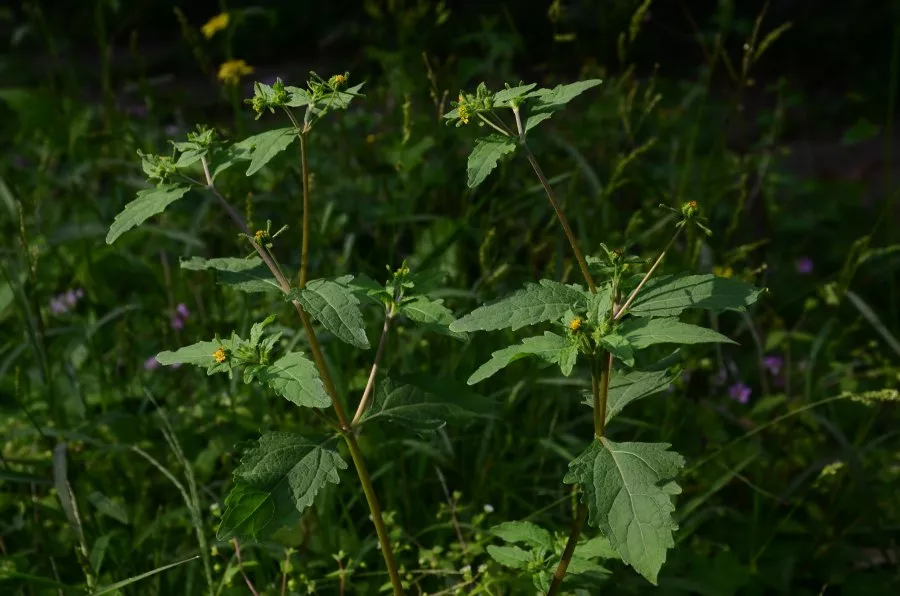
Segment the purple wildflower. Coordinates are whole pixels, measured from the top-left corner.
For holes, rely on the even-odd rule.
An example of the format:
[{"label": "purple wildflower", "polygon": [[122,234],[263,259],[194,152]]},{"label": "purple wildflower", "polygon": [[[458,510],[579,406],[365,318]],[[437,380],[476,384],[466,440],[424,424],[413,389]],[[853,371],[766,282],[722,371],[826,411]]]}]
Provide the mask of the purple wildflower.
[{"label": "purple wildflower", "polygon": [[57,298],[53,298],[50,303],[50,308],[52,313],[56,315],[60,315],[66,312],[68,308],[64,303]]},{"label": "purple wildflower", "polygon": [[190,312],[184,303],[179,303],[176,308],[176,312],[182,319],[186,319],[190,316]]},{"label": "purple wildflower", "polygon": [[814,264],[812,259],[808,256],[804,256],[797,259],[795,263],[796,269],[798,273],[802,275],[806,275],[812,273]]},{"label": "purple wildflower", "polygon": [[767,356],[763,358],[763,367],[774,377],[778,377],[780,374],[784,363],[782,358],[779,356]]},{"label": "purple wildflower", "polygon": [[80,299],[84,297],[84,291],[80,288],[75,289],[71,289],[57,295],[51,299],[50,306],[51,313],[55,315],[63,315],[74,307]]},{"label": "purple wildflower", "polygon": [[728,392],[730,398],[742,404],[747,404],[752,393],[752,389],[742,382],[739,382],[729,387]]},{"label": "purple wildflower", "polygon": [[184,328],[184,320],[177,316],[171,316],[171,326],[174,330],[179,331]]},{"label": "purple wildflower", "polygon": [[145,360],[143,366],[145,370],[149,371],[159,368],[160,364],[154,355]]}]

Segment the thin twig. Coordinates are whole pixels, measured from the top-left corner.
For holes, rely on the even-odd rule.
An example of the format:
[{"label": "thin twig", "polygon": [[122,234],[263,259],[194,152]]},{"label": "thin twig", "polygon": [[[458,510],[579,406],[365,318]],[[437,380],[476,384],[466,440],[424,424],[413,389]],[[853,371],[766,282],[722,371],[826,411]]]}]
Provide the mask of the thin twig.
[{"label": "thin twig", "polygon": [[679,235],[682,229],[680,226],[676,231],[672,238],[664,249],[659,255],[651,267],[615,314],[613,319],[617,320],[623,316],[626,311],[631,305],[637,295],[661,263],[670,248]]},{"label": "thin twig", "polygon": [[299,277],[299,286],[301,289],[305,287],[308,277],[309,247],[310,223],[310,199],[309,172],[306,141],[306,133],[300,133],[302,176],[302,191],[303,199],[301,265]]},{"label": "thin twig", "polygon": [[244,569],[242,557],[239,542],[236,538],[232,540],[234,546],[240,572],[248,587],[253,596],[259,596],[259,595],[253,584],[247,575]]},{"label": "thin twig", "polygon": [[367,407],[374,388],[376,375],[385,349],[391,321],[394,315],[393,307],[386,312],[384,324],[376,353],[365,388],[357,409],[351,423],[351,427],[355,427],[361,419]]}]

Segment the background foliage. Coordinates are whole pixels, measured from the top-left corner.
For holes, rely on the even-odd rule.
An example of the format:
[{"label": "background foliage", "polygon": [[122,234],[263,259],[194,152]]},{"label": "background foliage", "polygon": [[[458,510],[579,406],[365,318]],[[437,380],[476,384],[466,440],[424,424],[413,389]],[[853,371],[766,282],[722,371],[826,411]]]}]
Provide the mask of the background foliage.
[{"label": "background foliage", "polygon": [[[193,195],[110,247],[104,242],[113,217],[145,186],[137,151],[160,153],[202,121],[235,138],[261,129],[243,100],[253,79],[301,84],[311,68],[324,75],[350,70],[354,81],[366,81],[366,98],[320,127],[310,161],[316,200],[311,269],[333,277],[353,270],[384,280],[385,265],[439,268],[447,277],[437,296],[458,314],[542,276],[573,283],[579,276],[556,221],[523,159],[507,160],[477,189],[467,188],[466,156],[478,131],[448,127],[440,119],[460,90],[534,80],[545,86],[593,77],[605,80],[547,123],[533,144],[588,254],[629,241],[632,252],[653,256],[669,238],[660,204],[699,200],[715,233],[706,243],[677,246],[665,265],[745,279],[770,290],[748,315],[729,313],[702,321],[741,344],[686,349],[685,372],[662,398],[646,400],[616,418],[622,441],[669,441],[685,458],[674,548],[660,574],[658,590],[668,593],[891,593],[897,589],[898,455],[896,388],[900,385],[895,127],[900,11],[896,2],[520,2],[367,1],[359,4],[96,2],[30,3],[0,9],[0,95],[2,270],[0,281],[0,400],[3,448],[0,464],[0,583],[8,593],[37,594],[82,584],[87,560],[103,586],[209,552],[222,593],[247,593],[233,545],[212,540],[241,444],[272,428],[303,431],[315,422],[276,397],[235,380],[158,366],[151,356],[235,329],[243,336],[270,311],[270,299],[229,289],[178,260],[236,254],[242,247],[212,200]],[[563,382],[550,370],[515,363],[478,386],[495,404],[492,417],[417,436],[371,431],[362,440],[407,579],[427,592],[528,593],[531,579],[494,561],[505,535],[488,529],[503,521],[528,519],[565,537],[573,512],[572,494],[559,482],[591,431],[591,412],[580,404],[589,377],[579,369]],[[350,482],[325,488],[282,547],[270,542],[243,545],[243,568],[260,592],[298,591],[373,593],[386,582],[364,503]],[[251,180],[232,179],[241,211],[256,227],[289,225],[277,246],[287,268],[299,267],[300,175],[295,152],[288,149]],[[491,333],[472,343],[432,335],[405,324],[388,343],[385,365],[397,374],[464,379],[517,335]],[[120,589],[124,594],[203,593],[205,572],[199,558]],[[370,357],[334,340],[325,347],[342,395],[362,390]],[[641,594],[652,586],[611,561],[604,592]],[[243,60],[255,70],[231,86],[216,76],[228,60]],[[295,344],[301,338],[286,304],[273,326]],[[200,27],[224,11],[230,24],[207,39]]]}]

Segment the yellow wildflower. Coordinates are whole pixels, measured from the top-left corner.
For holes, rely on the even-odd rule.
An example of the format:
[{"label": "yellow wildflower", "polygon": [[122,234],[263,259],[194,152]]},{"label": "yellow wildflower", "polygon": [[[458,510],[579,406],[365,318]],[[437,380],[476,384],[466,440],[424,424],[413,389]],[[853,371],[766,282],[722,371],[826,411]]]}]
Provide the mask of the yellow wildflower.
[{"label": "yellow wildflower", "polygon": [[254,235],[257,242],[260,243],[262,242],[266,234],[267,233],[263,230],[257,230]]},{"label": "yellow wildflower", "polygon": [[731,266],[713,266],[712,270],[713,274],[718,277],[729,278],[733,277],[734,272]]},{"label": "yellow wildflower", "polygon": [[468,106],[464,104],[460,104],[458,107],[458,112],[459,120],[464,124],[468,124],[470,116],[471,116],[471,112]]},{"label": "yellow wildflower", "polygon": [[254,68],[250,66],[243,60],[230,60],[220,65],[217,77],[222,82],[227,85],[237,85],[241,78],[254,72]]},{"label": "yellow wildflower", "polygon": [[223,363],[227,359],[227,355],[223,348],[219,348],[213,353],[213,357],[217,363]]},{"label": "yellow wildflower", "polygon": [[572,319],[572,320],[569,324],[569,328],[574,332],[576,332],[581,328],[582,324],[582,319],[578,317],[576,317]]},{"label": "yellow wildflower", "polygon": [[345,84],[346,80],[345,76],[342,74],[338,74],[333,76],[329,80],[329,85],[334,88],[341,88]]},{"label": "yellow wildflower", "polygon": [[202,33],[206,39],[210,39],[219,31],[226,29],[230,21],[230,17],[228,13],[224,12],[213,17],[208,21],[201,28]]}]

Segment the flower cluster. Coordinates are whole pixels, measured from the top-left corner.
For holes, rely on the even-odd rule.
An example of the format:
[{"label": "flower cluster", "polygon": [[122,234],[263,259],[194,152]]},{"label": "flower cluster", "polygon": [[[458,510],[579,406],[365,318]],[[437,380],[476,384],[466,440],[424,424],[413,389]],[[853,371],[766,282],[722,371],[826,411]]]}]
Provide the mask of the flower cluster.
[{"label": "flower cluster", "polygon": [[50,311],[55,315],[61,315],[66,313],[70,310],[75,307],[79,300],[84,297],[84,291],[80,288],[75,289],[71,289],[59,294],[50,301]]},{"label": "flower cluster", "polygon": [[224,12],[213,17],[202,26],[201,29],[203,36],[207,39],[211,39],[216,33],[225,29],[228,27],[230,20],[230,13]]},{"label": "flower cluster", "polygon": [[183,302],[176,306],[175,312],[171,317],[170,322],[173,329],[177,331],[183,329],[186,322],[190,315],[190,311]]},{"label": "flower cluster", "polygon": [[220,65],[217,78],[225,84],[230,86],[237,85],[243,77],[253,73],[255,69],[243,60],[230,60]]}]

